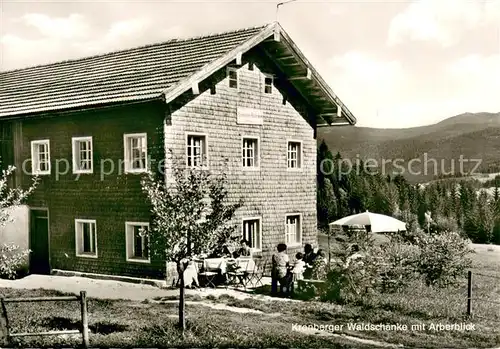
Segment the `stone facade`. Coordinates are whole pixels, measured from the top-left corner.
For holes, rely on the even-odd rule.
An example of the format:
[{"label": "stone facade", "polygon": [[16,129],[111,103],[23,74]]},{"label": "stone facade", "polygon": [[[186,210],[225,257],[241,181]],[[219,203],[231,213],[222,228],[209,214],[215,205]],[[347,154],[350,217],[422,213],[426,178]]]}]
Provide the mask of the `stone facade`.
[{"label": "stone facade", "polygon": [[[124,173],[122,160],[124,156],[124,133],[147,133],[148,143],[148,153],[153,158],[163,158],[163,137],[161,132],[164,118],[164,106],[158,102],[74,112],[61,115],[54,114],[47,118],[34,118],[17,121],[21,136],[17,149],[20,153],[20,163],[16,164],[19,172],[24,167],[22,182],[25,187],[31,181],[31,141],[35,140],[50,139],[51,175],[40,175],[40,183],[28,202],[30,207],[48,209],[49,227],[50,264],[52,269],[57,269],[96,273],[159,278],[164,276],[164,262],[153,258],[150,264],[126,261],[125,221],[148,222],[150,218],[148,201],[140,186],[140,175]],[[96,221],[97,258],[77,257],[75,249],[75,219],[91,219]],[[72,137],[92,136],[94,170],[92,174],[72,174]]]},{"label": "stone facade", "polygon": [[[303,117],[287,102],[283,105],[283,96],[273,85],[271,93],[264,93],[265,75],[255,65],[251,68],[246,64],[237,69],[238,75],[238,88],[230,88],[228,78],[217,83],[215,92],[207,90],[172,113],[166,125],[165,142],[167,152],[171,151],[175,158],[185,158],[187,134],[203,134],[206,138],[209,168],[215,171],[224,170],[228,175],[231,195],[234,200],[243,199],[244,205],[237,211],[235,220],[241,228],[243,218],[256,217],[261,218],[262,252],[266,257],[273,253],[277,244],[285,241],[285,223],[287,214],[301,214],[302,242],[288,248],[290,255],[302,249],[303,244],[308,243],[316,244],[317,238],[316,193],[316,165],[317,147],[313,129]],[[246,169],[242,167],[242,137],[254,137],[258,139],[260,163],[258,169]],[[302,165],[300,170],[291,170],[287,168],[287,145],[289,140],[301,142],[302,151]],[[240,120],[238,113],[243,108],[250,108],[257,114],[256,119],[262,118],[261,122]]]},{"label": "stone facade", "polygon": [[[260,218],[262,242],[261,249],[264,256],[269,258],[278,243],[285,242],[286,216],[290,214],[300,215],[301,242],[289,247],[290,256],[302,248],[304,243],[316,243],[316,142],[313,128],[288,102],[284,103],[283,95],[273,86],[271,93],[264,93],[265,75],[257,67],[246,64],[238,68],[238,88],[230,88],[227,77],[217,83],[214,89],[203,92],[170,114],[166,113],[165,105],[160,101],[78,111],[12,121],[17,132],[14,158],[19,171],[24,167],[27,173],[18,177],[25,186],[30,182],[30,164],[26,165],[31,156],[31,140],[50,139],[51,175],[42,175],[40,184],[28,203],[31,207],[47,208],[49,213],[50,268],[96,273],[158,278],[164,276],[166,263],[153,257],[149,264],[126,261],[125,221],[145,222],[150,220],[149,207],[146,197],[140,190],[140,175],[123,173],[124,133],[147,133],[148,153],[155,163],[165,157],[165,150],[185,161],[188,134],[200,134],[206,137],[209,168],[214,171],[225,171],[228,176],[230,193],[233,200],[243,199],[244,205],[236,213],[235,222],[240,227],[238,234],[242,237],[242,223],[245,218]],[[75,250],[75,219],[96,219],[98,258],[77,257]],[[71,170],[72,137],[93,136],[94,174],[74,175]],[[258,169],[246,169],[242,167],[242,144],[244,136],[258,139]],[[301,169],[287,169],[287,141],[299,142],[301,146]],[[256,112],[257,116],[241,115],[245,110]],[[115,168],[110,172],[111,162]]]}]

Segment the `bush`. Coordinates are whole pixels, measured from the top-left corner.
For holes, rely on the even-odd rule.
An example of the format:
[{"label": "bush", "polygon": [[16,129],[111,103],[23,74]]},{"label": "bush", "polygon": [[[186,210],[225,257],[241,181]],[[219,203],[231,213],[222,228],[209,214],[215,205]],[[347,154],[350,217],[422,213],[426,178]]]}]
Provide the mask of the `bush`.
[{"label": "bush", "polygon": [[399,233],[392,236],[392,242],[405,244],[416,245],[421,238],[429,234],[420,228],[418,228],[414,230],[410,230],[399,232]]},{"label": "bush", "polygon": [[358,232],[355,234],[350,235],[348,239],[342,243],[343,249],[343,253],[339,254],[332,262],[328,273],[324,292],[320,296],[322,300],[334,301],[340,303],[355,302],[370,295],[377,283],[379,276],[380,261],[378,256],[380,255],[380,249],[375,246],[373,238],[367,233]]},{"label": "bush", "polygon": [[396,238],[391,240],[391,242],[381,246],[381,274],[380,285],[383,292],[390,292],[399,291],[406,287],[411,281],[415,279],[417,264],[419,256],[419,250],[417,246],[403,243]]},{"label": "bush", "polygon": [[437,215],[437,216],[431,224],[430,227],[431,233],[438,234],[448,231],[458,231],[459,228],[455,218],[451,218],[445,217],[441,215]]},{"label": "bush", "polygon": [[463,239],[457,232],[444,232],[440,234],[422,236],[417,243],[420,250],[417,265],[417,269],[425,278],[427,285],[447,286],[456,283],[458,279],[465,276],[465,271],[470,267],[472,262],[469,255],[475,251],[470,246],[470,240]]},{"label": "bush", "polygon": [[4,244],[0,246],[0,277],[3,278],[14,279],[19,276],[24,272],[26,272],[27,260],[30,250],[25,250],[14,244]]}]

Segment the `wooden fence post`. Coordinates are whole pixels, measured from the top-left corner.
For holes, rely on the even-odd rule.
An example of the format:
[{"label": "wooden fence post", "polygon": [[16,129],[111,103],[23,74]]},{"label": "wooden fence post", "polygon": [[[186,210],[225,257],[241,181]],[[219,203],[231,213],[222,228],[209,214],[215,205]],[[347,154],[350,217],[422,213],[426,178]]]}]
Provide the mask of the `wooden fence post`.
[{"label": "wooden fence post", "polygon": [[8,320],[5,305],[3,298],[2,298],[0,302],[1,302],[0,307],[1,305],[0,314],[0,347],[8,347],[10,339],[9,336]]},{"label": "wooden fence post", "polygon": [[471,308],[472,290],[472,272],[470,271],[468,271],[468,289],[467,294],[468,292],[467,305],[467,316],[471,316]]},{"label": "wooden fence post", "polygon": [[84,348],[88,348],[89,346],[89,334],[88,319],[87,304],[86,291],[81,291],[80,294],[81,311],[82,325],[81,332],[82,330],[82,343]]}]

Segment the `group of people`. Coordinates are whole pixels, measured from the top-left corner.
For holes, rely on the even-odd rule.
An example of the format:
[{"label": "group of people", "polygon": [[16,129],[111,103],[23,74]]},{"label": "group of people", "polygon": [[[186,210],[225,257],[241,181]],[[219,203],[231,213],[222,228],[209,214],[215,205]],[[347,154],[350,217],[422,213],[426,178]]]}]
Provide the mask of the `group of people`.
[{"label": "group of people", "polygon": [[315,273],[320,269],[326,266],[326,261],[325,254],[320,248],[315,254],[311,244],[306,244],[304,247],[304,253],[300,252],[296,253],[294,264],[290,263],[289,257],[286,252],[287,248],[286,244],[282,243],[277,245],[277,252],[272,257],[272,294],[278,294],[278,286],[281,294],[285,296],[291,296],[294,290],[295,282],[299,280],[313,278]]},{"label": "group of people", "polygon": [[240,248],[232,252],[231,252],[226,244],[223,245],[217,248],[210,254],[209,258],[219,258],[221,257],[226,258],[230,258],[247,257],[251,256],[251,249],[249,245],[249,243],[246,239],[242,239],[240,242]]}]

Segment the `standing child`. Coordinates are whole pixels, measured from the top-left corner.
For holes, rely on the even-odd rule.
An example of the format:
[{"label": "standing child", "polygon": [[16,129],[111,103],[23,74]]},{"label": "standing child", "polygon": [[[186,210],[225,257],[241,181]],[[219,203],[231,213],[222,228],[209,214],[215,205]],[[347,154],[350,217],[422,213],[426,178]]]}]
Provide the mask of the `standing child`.
[{"label": "standing child", "polygon": [[293,295],[295,283],[296,282],[303,279],[303,274],[305,270],[306,263],[303,259],[304,255],[300,252],[298,252],[295,257],[296,258],[292,271],[292,278],[290,286],[290,293],[292,293]]}]

